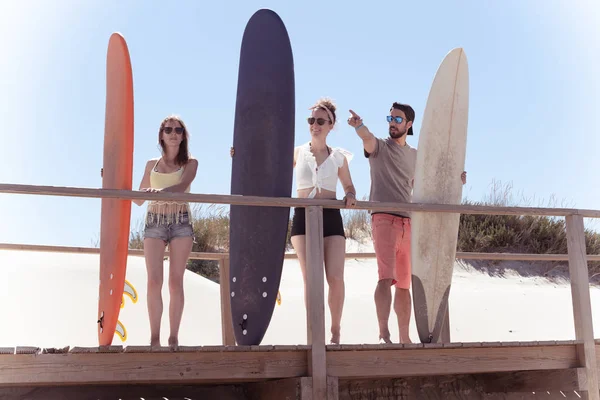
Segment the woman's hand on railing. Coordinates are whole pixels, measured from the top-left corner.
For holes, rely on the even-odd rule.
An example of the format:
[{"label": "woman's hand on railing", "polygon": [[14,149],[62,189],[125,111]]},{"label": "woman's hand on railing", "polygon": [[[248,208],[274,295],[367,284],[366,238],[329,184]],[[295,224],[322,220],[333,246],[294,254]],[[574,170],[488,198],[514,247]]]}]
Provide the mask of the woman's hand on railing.
[{"label": "woman's hand on railing", "polygon": [[348,192],[344,197],[343,201],[344,200],[346,208],[353,208],[356,204],[356,200],[355,196],[353,192]]}]

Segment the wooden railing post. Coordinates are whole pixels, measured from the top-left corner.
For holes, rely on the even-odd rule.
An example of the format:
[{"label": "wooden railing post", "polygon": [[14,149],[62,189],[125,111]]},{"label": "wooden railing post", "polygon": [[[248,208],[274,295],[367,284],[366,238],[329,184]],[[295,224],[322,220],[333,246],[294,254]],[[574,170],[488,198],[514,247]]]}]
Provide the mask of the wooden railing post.
[{"label": "wooden railing post", "polygon": [[572,295],[574,320],[576,339],[584,343],[577,345],[577,353],[580,364],[585,368],[587,379],[586,387],[588,399],[600,400],[598,377],[598,371],[596,359],[591,306],[585,238],[583,218],[581,215],[568,215],[566,219],[567,238],[569,262],[570,282]]},{"label": "wooden railing post", "polygon": [[306,208],[306,256],[307,294],[307,333],[308,343],[311,347],[308,359],[309,374],[312,378],[312,387],[313,399],[327,399],[327,384],[326,361],[324,303],[324,271],[323,267],[324,259],[323,226],[323,208],[319,206],[311,206]]},{"label": "wooden railing post", "polygon": [[228,345],[232,346],[236,345],[230,309],[230,293],[229,270],[229,255],[222,257],[219,261],[219,274],[220,286],[221,308],[222,341],[222,345]]}]

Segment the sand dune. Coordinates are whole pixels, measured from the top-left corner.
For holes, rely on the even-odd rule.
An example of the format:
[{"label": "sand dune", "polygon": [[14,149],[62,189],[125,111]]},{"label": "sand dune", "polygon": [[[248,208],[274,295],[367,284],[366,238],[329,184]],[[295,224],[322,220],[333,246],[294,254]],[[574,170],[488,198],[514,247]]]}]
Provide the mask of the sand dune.
[{"label": "sand dune", "polygon": [[[2,301],[0,311],[5,329],[0,330],[0,346],[27,346],[52,347],[97,345],[96,320],[98,289],[98,255],[87,255],[13,251],[0,251],[0,265]],[[451,331],[452,341],[505,341],[566,340],[575,339],[570,288],[568,284],[555,284],[540,278],[525,278],[510,274],[500,278],[493,278],[465,266],[456,264],[450,300]],[[378,334],[373,295],[377,274],[375,259],[347,260],[346,269],[346,297],[342,327],[342,343],[378,343]],[[186,270],[185,279],[186,303],[180,332],[180,345],[221,345],[221,325],[219,285]],[[306,315],[304,307],[302,278],[297,260],[286,260],[281,284],[282,304],[277,306],[263,344],[306,344]],[[146,304],[146,275],[143,257],[129,257],[127,278],[137,289],[140,299],[135,305],[128,298],[119,318],[128,330],[129,338],[124,344],[116,335],[113,344],[144,345],[150,340]],[[165,303],[162,330],[163,346],[168,336],[168,262],[166,262],[163,295]],[[600,289],[592,287],[591,294],[595,333],[600,330]],[[349,243],[348,251],[372,251],[372,247]],[[395,342],[398,331],[393,313],[389,326]],[[413,320],[410,337],[416,342],[418,337]],[[326,305],[326,330],[331,326]]]}]

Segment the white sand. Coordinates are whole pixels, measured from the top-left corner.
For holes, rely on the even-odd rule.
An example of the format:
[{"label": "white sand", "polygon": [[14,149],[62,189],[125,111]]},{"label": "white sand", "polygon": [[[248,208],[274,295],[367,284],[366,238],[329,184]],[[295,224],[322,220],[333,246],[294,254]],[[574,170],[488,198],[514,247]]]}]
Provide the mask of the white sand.
[{"label": "white sand", "polygon": [[[14,251],[0,251],[0,289],[2,296],[0,311],[5,329],[0,330],[0,347],[23,346],[56,347],[97,345],[96,324],[98,289],[98,256]],[[554,284],[540,278],[525,278],[510,274],[502,278],[495,278],[456,264],[450,298],[451,333],[453,341],[504,341],[569,340],[575,338],[570,286],[566,284]],[[342,327],[342,343],[378,343],[378,334],[373,295],[377,274],[375,259],[347,260],[345,277],[346,297]],[[186,306],[180,332],[180,345],[221,345],[220,302],[219,285],[186,270],[185,281]],[[302,277],[296,260],[286,260],[281,284],[282,304],[275,307],[271,324],[262,344],[306,344],[306,313],[304,307]],[[129,257],[127,278],[137,289],[140,299],[135,305],[128,298],[119,318],[128,330],[129,338],[124,344],[116,335],[113,344],[143,345],[148,343],[149,331],[146,304],[146,275],[143,257]],[[168,336],[168,263],[165,263],[164,309],[162,329],[163,346]],[[592,286],[591,294],[595,333],[600,330],[600,290]],[[372,247],[349,242],[347,252],[372,251]],[[398,332],[395,316],[392,311],[389,325],[395,342]],[[410,331],[413,341],[418,341],[414,320]],[[326,304],[326,330],[330,327],[329,311]]]}]

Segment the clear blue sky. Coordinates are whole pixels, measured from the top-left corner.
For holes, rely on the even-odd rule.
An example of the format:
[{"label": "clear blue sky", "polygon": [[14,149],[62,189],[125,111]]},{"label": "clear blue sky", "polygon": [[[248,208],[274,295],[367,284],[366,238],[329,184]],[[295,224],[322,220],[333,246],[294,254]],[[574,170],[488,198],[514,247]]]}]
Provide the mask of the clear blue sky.
[{"label": "clear blue sky", "polygon": [[[201,164],[191,191],[195,193],[229,194],[231,165],[229,149],[232,142],[239,49],[246,22],[258,8],[271,8],[282,17],[292,41],[296,73],[296,144],[304,143],[309,137],[305,117],[311,104],[321,96],[330,96],[337,102],[342,123],[329,137],[329,144],[344,147],[357,155],[349,166],[360,197],[369,192],[369,169],[356,134],[344,122],[350,108],[357,111],[375,134],[387,136],[385,116],[393,100],[411,103],[416,111],[415,136],[408,141],[416,147],[423,110],[435,71],[446,53],[456,46],[465,48],[470,68],[470,111],[466,166],[469,181],[463,194],[477,201],[487,194],[493,180],[508,182],[529,197],[564,200],[569,206],[600,209],[598,116],[600,85],[598,76],[600,24],[600,3],[595,0],[509,0],[500,2],[462,1],[399,2],[395,1],[361,2],[335,1],[318,3],[244,0],[239,2],[76,0],[5,0],[0,5],[0,51],[4,58],[0,66],[0,112],[3,117],[0,182],[100,188],[104,122],[106,49],[111,32],[122,32],[128,43],[134,69],[135,123],[134,188],[138,187],[146,160],[159,155],[156,140],[158,124],[164,116],[175,112],[184,118],[191,133],[191,151]],[[88,246],[99,236],[100,199],[0,194],[0,242]],[[142,218],[144,209],[133,205],[132,220],[134,224]]]}]

